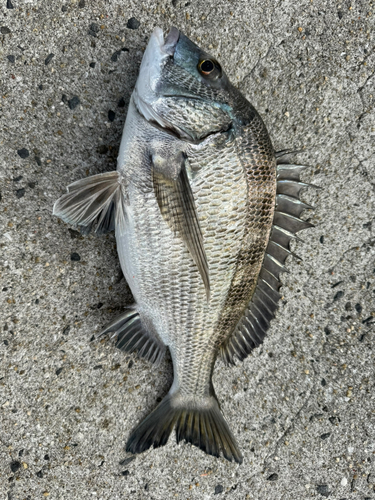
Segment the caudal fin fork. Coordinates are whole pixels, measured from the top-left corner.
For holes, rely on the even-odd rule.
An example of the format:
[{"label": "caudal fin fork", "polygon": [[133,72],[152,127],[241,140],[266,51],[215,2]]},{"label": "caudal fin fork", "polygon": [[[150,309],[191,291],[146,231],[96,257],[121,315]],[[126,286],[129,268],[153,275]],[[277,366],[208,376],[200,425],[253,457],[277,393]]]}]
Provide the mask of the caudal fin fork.
[{"label": "caudal fin fork", "polygon": [[200,402],[193,401],[188,404],[184,404],[177,394],[168,394],[162,401],[157,408],[146,417],[131,434],[126,445],[126,451],[136,454],[145,451],[151,447],[157,448],[166,444],[174,427],[176,427],[176,439],[178,443],[184,440],[201,449],[208,454],[219,458],[221,452],[227,460],[242,463],[243,457],[233,436],[220,410],[218,402],[214,396]]}]

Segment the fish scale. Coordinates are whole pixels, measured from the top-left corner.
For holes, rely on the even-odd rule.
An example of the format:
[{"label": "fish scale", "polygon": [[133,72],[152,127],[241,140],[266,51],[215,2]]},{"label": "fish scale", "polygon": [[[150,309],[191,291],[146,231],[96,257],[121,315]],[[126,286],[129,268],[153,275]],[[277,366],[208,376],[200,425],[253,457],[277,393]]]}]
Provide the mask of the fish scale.
[{"label": "fish scale", "polygon": [[[246,178],[248,187],[247,204],[246,231],[249,236],[248,240],[244,239],[241,252],[237,257],[238,266],[232,280],[232,285],[222,312],[220,325],[222,341],[231,332],[243,315],[244,309],[253,295],[269,237],[275,204],[276,178],[275,160],[273,149],[264,126],[259,118],[257,118],[251,122],[251,126],[244,129],[242,134],[237,140],[237,150],[242,163],[244,165],[243,174]],[[267,146],[260,149],[257,143]]]},{"label": "fish scale", "polygon": [[145,51],[138,80],[130,102],[119,153],[117,172],[109,172],[75,182],[54,205],[54,213],[86,234],[93,231],[99,234],[115,229],[119,257],[123,272],[136,302],[103,329],[99,336],[110,333],[121,350],[134,353],[158,365],[168,347],[172,357],[174,378],[169,392],[156,408],[133,430],[126,444],[126,450],[135,453],[165,445],[175,426],[177,443],[184,439],[209,454],[242,463],[243,456],[221,412],[211,380],[218,355],[229,365],[245,359],[253,349],[261,344],[276,313],[285,261],[291,254],[290,241],[297,232],[312,225],[300,218],[302,212],[310,207],[299,200],[300,191],[308,185],[299,181],[303,166],[281,164],[281,156],[276,154],[263,122],[254,108],[230,82],[216,59],[202,50],[175,28],[171,29],[165,39],[161,30],[156,28]]},{"label": "fish scale", "polygon": [[[213,364],[217,352],[206,348],[210,345],[218,349],[218,332],[217,328],[221,309],[227,293],[227,285],[230,281],[234,266],[234,262],[230,263],[231,256],[237,252],[233,249],[238,247],[238,235],[241,239],[244,228],[238,228],[235,235],[230,229],[225,234],[221,225],[218,233],[217,219],[235,220],[241,223],[243,211],[246,207],[246,192],[247,188],[243,173],[242,166],[235,152],[234,147],[230,146],[227,151],[210,156],[208,161],[204,159],[205,154],[190,155],[189,160],[191,168],[199,170],[199,174],[192,182],[192,187],[195,197],[198,214],[202,213],[203,217],[200,217],[202,232],[210,271],[211,283],[211,294],[209,303],[207,303],[204,289],[201,284],[201,295],[195,294],[195,303],[191,306],[195,313],[192,323],[193,331],[186,334],[192,338],[193,348],[187,337],[176,354],[176,363],[179,382],[184,391],[187,384],[195,388],[195,394],[207,392]],[[236,204],[233,211],[228,213],[228,206],[225,202],[234,196],[242,200],[244,204]],[[225,169],[225,179],[216,176],[216,172],[221,168]],[[194,353],[194,359],[186,358],[185,348]],[[217,187],[217,198],[213,199],[211,194],[213,186]],[[174,328],[170,335],[179,335],[178,329]],[[218,162],[218,156],[221,160],[224,154],[227,160]],[[237,182],[242,176],[242,186]],[[186,326],[182,322],[181,327],[187,331]],[[218,212],[218,200],[222,209]],[[203,197],[204,204],[199,203]],[[236,191],[232,189],[236,184]]]}]

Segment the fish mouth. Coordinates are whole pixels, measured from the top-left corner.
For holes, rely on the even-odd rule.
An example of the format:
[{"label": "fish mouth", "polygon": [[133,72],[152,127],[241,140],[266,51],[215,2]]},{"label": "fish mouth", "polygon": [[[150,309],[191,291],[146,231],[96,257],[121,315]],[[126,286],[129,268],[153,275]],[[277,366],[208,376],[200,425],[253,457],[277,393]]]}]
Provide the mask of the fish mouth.
[{"label": "fish mouth", "polygon": [[156,27],[153,32],[151,36],[150,41],[154,41],[160,52],[162,56],[163,55],[173,56],[180,36],[180,31],[175,27],[171,27],[169,31],[166,34],[165,39],[163,31],[160,27]]},{"label": "fish mouth", "polygon": [[163,49],[168,55],[173,56],[178,42],[180,37],[180,34],[179,30],[175,27],[171,27],[165,38],[162,49]]}]

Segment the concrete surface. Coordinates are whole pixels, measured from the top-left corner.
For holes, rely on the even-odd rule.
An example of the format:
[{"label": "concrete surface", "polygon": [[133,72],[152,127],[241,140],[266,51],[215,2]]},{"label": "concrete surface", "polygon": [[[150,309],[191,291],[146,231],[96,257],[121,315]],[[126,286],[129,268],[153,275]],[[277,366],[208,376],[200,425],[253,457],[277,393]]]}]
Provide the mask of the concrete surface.
[{"label": "concrete surface", "polygon": [[[375,438],[374,373],[375,269],[374,66],[375,2],[304,0],[198,1],[2,0],[0,8],[1,232],[0,499],[208,499],[215,498],[267,500],[317,498],[375,500]],[[174,438],[162,449],[149,451],[133,459],[124,453],[124,444],[132,428],[168,390],[171,379],[170,359],[153,371],[146,362],[116,351],[110,341],[90,342],[91,336],[132,300],[119,268],[113,236],[84,238],[51,215],[53,202],[64,192],[67,184],[84,176],[114,169],[128,102],[149,35],[156,25],[166,28],[172,24],[219,57],[231,78],[263,115],[276,149],[304,148],[297,158],[313,167],[303,177],[325,189],[305,192],[304,199],[317,207],[315,213],[307,215],[317,226],[301,235],[305,243],[296,243],[295,250],[304,260],[289,262],[290,274],[284,276],[283,299],[264,345],[234,370],[218,362],[213,380],[227,419],[242,448],[245,462],[241,466],[207,456],[189,445],[176,445]]]}]

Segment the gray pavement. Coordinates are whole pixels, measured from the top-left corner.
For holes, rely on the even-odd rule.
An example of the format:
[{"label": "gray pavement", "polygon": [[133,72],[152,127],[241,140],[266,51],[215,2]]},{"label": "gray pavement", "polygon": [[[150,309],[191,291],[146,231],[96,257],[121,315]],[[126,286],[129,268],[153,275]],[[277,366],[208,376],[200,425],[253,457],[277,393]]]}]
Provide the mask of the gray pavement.
[{"label": "gray pavement", "polygon": [[[375,2],[310,0],[208,1],[2,0],[0,8],[0,250],[1,254],[0,365],[0,499],[216,499],[284,500],[312,498],[375,500],[374,324],[375,320],[375,197],[374,136]],[[110,340],[91,341],[93,334],[131,302],[131,293],[120,271],[113,235],[84,238],[51,215],[53,202],[64,192],[67,184],[82,177],[114,169],[129,99],[148,37],[157,24],[165,29],[173,24],[220,59],[230,77],[262,114],[276,149],[302,149],[295,158],[313,167],[304,173],[304,180],[323,187],[320,191],[309,189],[303,199],[316,207],[315,213],[306,215],[317,227],[304,232],[294,251],[304,260],[289,262],[290,274],[283,275],[283,298],[264,345],[232,370],[218,361],[213,379],[223,411],[242,449],[245,463],[238,466],[171,439],[166,447],[134,457],[123,452],[130,431],[167,391],[171,382],[171,359],[166,359],[158,369],[116,350]]]}]

